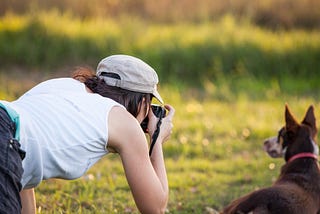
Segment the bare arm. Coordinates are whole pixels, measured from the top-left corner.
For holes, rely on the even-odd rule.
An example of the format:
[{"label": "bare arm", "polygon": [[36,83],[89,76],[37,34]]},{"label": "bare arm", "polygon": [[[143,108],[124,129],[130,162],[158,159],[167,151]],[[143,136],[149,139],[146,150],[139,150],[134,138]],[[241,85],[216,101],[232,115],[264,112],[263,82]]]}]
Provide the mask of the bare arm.
[{"label": "bare arm", "polygon": [[[170,136],[173,128],[172,121],[174,114],[175,110],[171,106],[167,105],[166,107],[169,112],[167,116],[162,120],[162,124],[160,128],[160,132],[156,142],[154,146],[154,148],[150,158],[154,169],[162,184],[163,188],[166,192],[169,192],[167,177],[166,171],[164,163],[164,158],[162,148],[162,144],[169,139]],[[151,140],[154,131],[151,127],[155,127],[155,125],[158,121],[157,117],[151,116],[151,120],[149,116],[149,126],[151,126],[149,129],[150,133],[150,138]],[[153,115],[152,110],[148,113]]]},{"label": "bare arm", "polygon": [[167,205],[169,189],[162,151],[162,143],[170,136],[171,128],[164,128],[164,132],[160,133],[151,158],[151,161],[148,154],[148,144],[145,136],[137,120],[130,115],[125,109],[115,107],[111,110],[108,123],[109,129],[109,138],[108,145],[115,149],[120,154],[123,164],[128,183],[132,192],[135,201],[138,208],[141,213],[164,213]]},{"label": "bare arm", "polygon": [[31,189],[25,189],[20,192],[21,201],[22,203],[22,214],[35,214],[36,212],[36,202],[35,198],[34,189],[33,188]]}]

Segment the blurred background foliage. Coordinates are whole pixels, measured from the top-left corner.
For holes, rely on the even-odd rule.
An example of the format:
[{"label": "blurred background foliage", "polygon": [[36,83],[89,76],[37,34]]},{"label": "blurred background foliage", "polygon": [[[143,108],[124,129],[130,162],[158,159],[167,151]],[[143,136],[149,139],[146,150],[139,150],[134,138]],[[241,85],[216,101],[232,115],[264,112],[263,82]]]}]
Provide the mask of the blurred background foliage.
[{"label": "blurred background foliage", "polygon": [[100,59],[111,54],[122,53],[131,54],[141,58],[152,65],[157,71],[162,82],[182,86],[206,88],[208,82],[223,80],[225,76],[232,81],[240,78],[264,82],[265,80],[278,81],[281,87],[284,78],[308,78],[309,90],[317,90],[320,68],[320,2],[315,0],[272,0],[254,1],[236,0],[232,1],[186,0],[167,0],[159,1],[151,0],[127,1],[111,0],[98,1],[68,0],[2,0],[0,10],[0,72],[4,70],[30,72],[54,73],[61,70],[65,71],[77,65],[88,65],[94,68]]},{"label": "blurred background foliage", "polygon": [[61,12],[70,12],[74,15],[83,19],[91,17],[118,18],[122,16],[127,16],[141,18],[151,22],[170,23],[174,23],[183,21],[196,23],[204,21],[215,21],[225,14],[230,13],[237,19],[248,19],[253,23],[262,26],[274,29],[283,28],[289,29],[293,28],[314,29],[320,27],[320,2],[317,0],[248,0],[186,0],[103,0],[45,0],[1,0],[0,15],[3,15],[9,11],[20,14],[31,13],[35,13],[40,10],[50,10],[54,8]]}]

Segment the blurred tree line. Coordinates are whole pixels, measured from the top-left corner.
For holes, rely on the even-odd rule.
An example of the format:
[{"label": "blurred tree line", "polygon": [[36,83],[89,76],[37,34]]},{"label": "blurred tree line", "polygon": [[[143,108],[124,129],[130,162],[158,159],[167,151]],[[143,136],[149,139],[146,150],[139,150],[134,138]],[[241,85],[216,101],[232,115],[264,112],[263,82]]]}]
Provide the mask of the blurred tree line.
[{"label": "blurred tree line", "polygon": [[123,16],[131,16],[154,22],[169,23],[182,22],[191,22],[195,23],[203,21],[214,21],[224,15],[229,13],[238,19],[245,19],[257,25],[273,29],[290,29],[294,28],[313,29],[320,29],[320,0],[221,0],[89,0],[14,0],[1,0],[0,5],[0,15],[3,15],[10,11],[17,14],[34,13],[40,10],[48,10],[55,9],[62,12],[68,12],[80,18],[97,17],[119,18]]}]

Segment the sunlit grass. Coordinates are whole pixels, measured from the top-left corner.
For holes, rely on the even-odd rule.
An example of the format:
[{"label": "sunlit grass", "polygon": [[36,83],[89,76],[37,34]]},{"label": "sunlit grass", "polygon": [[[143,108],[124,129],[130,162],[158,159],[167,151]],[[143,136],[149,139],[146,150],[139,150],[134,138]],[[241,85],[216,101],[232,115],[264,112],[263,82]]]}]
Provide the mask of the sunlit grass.
[{"label": "sunlit grass", "polygon": [[[170,190],[168,213],[206,213],[207,208],[219,209],[235,198],[248,192],[271,184],[277,176],[283,161],[269,158],[262,150],[263,139],[276,134],[284,122],[284,106],[286,102],[301,121],[308,106],[313,103],[316,108],[316,116],[319,116],[319,84],[317,51],[320,47],[319,32],[306,32],[295,30],[288,32],[274,32],[259,28],[247,23],[238,24],[230,15],[216,23],[180,23],[173,25],[163,24],[151,25],[147,22],[134,19],[109,20],[105,19],[80,19],[67,15],[52,11],[23,17],[8,15],[0,18],[0,32],[2,36],[0,55],[5,58],[3,63],[9,62],[34,65],[37,72],[39,64],[61,66],[60,62],[64,60],[71,64],[72,60],[80,59],[83,64],[94,58],[95,66],[100,57],[120,52],[138,55],[154,66],[159,74],[160,82],[159,90],[166,103],[170,103],[175,107],[174,130],[170,140],[164,145]],[[74,181],[51,180],[43,182],[36,190],[38,213],[138,213],[124,175],[120,159],[117,155],[107,155],[83,177]],[[42,69],[40,73],[17,69],[13,70],[0,69],[0,99],[13,100],[38,82],[56,76],[69,76],[68,72],[56,74],[51,68]],[[289,72],[312,75],[296,77]]]},{"label": "sunlit grass", "polygon": [[[164,146],[170,190],[170,198],[167,213],[208,213],[210,209],[220,209],[234,199],[253,190],[266,186],[271,185],[278,175],[283,159],[272,159],[266,155],[262,149],[263,139],[275,135],[284,122],[284,104],[288,103],[299,121],[303,118],[305,111],[310,104],[316,105],[316,116],[320,116],[318,110],[320,101],[313,93],[308,94],[304,93],[292,95],[286,88],[272,87],[265,91],[258,89],[263,88],[267,89],[273,82],[246,84],[240,80],[236,85],[246,85],[246,88],[236,88],[233,83],[224,82],[223,86],[218,82],[211,82],[204,91],[189,88],[184,86],[162,85],[159,89],[166,102],[172,104],[176,110],[173,133],[170,140]],[[37,207],[38,213],[138,213],[124,174],[119,156],[115,154],[110,154],[93,166],[86,175],[74,181],[52,180],[45,181],[36,189]],[[11,94],[3,93],[0,98],[12,100],[37,81],[29,81],[27,85],[16,82],[9,75],[2,79],[2,86],[0,91],[11,91]],[[287,80],[293,88],[295,84],[304,84],[296,80]],[[251,91],[256,91],[252,99]],[[41,79],[51,78],[48,76]]]},{"label": "sunlit grass", "polygon": [[[272,159],[266,155],[262,149],[263,140],[270,136],[275,135],[284,122],[284,103],[288,102],[298,120],[302,119],[306,109],[310,104],[314,104],[318,110],[320,101],[311,97],[288,97],[284,100],[276,98],[269,100],[254,100],[239,98],[232,101],[218,101],[204,95],[201,99],[193,95],[186,97],[177,90],[164,87],[161,91],[163,97],[177,109],[174,121],[174,131],[172,137],[164,146],[170,189],[170,198],[167,213],[209,213],[205,211],[212,208],[220,209],[235,198],[253,190],[266,186],[271,185],[278,175],[283,159]],[[111,154],[102,159],[83,177],[74,181],[51,180],[43,182],[37,189],[37,199],[39,213],[138,213],[125,178],[120,159],[117,155]],[[320,112],[316,111],[317,117]]]},{"label": "sunlit grass", "polygon": [[101,58],[111,54],[122,53],[132,54],[144,59],[155,67],[161,78],[171,83],[177,81],[182,77],[189,83],[200,85],[208,79],[219,78],[225,74],[229,74],[238,77],[245,77],[253,74],[252,78],[261,77],[272,77],[279,78],[291,73],[294,74],[315,76],[319,69],[317,57],[320,41],[319,31],[303,31],[299,30],[283,31],[273,31],[261,28],[249,23],[237,20],[229,15],[215,22],[160,24],[149,23],[145,20],[129,17],[120,18],[116,20],[104,18],[91,18],[81,19],[68,13],[61,13],[54,10],[45,12],[41,11],[35,14],[20,16],[8,14],[0,18],[0,54],[3,60],[3,64],[7,65],[14,64],[38,67],[55,68],[76,63],[88,63],[94,67]]}]

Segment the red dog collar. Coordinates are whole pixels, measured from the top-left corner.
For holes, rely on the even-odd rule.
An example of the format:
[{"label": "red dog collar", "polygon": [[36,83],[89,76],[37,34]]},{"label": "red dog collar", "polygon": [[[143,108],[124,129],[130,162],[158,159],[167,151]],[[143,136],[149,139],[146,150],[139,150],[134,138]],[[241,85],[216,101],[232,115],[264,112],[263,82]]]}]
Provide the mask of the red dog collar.
[{"label": "red dog collar", "polygon": [[298,154],[293,156],[287,161],[290,162],[296,159],[300,158],[304,158],[308,157],[309,158],[313,158],[317,160],[318,160],[318,155],[311,153],[300,153]]}]

